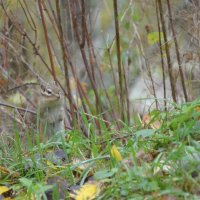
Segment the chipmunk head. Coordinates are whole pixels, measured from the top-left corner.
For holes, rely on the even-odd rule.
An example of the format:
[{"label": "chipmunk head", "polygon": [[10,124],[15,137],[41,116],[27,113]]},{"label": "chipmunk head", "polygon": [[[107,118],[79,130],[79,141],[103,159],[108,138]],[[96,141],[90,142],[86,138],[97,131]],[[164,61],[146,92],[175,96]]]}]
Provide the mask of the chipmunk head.
[{"label": "chipmunk head", "polygon": [[59,103],[62,98],[61,99],[61,95],[60,88],[59,88],[55,86],[47,86],[41,85],[41,90],[42,102],[48,106],[51,104],[54,104],[52,105]]},{"label": "chipmunk head", "polygon": [[41,85],[41,94],[46,97],[49,98],[53,98],[51,97],[59,99],[60,97],[60,93],[58,89],[57,90],[49,87],[45,87],[44,85]]}]

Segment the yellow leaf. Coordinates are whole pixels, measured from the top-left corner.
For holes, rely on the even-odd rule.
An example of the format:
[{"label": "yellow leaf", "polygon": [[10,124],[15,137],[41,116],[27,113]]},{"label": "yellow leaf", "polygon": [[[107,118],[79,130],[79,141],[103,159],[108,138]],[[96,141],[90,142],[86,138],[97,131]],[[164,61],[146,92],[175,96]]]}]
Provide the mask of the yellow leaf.
[{"label": "yellow leaf", "polygon": [[[12,196],[12,192],[11,195],[8,194],[10,194],[10,190],[11,192],[12,190],[5,186],[0,186],[0,197],[4,197],[3,199],[6,200],[10,200],[12,199],[8,196]],[[5,193],[9,193],[5,196],[7,197],[5,197],[4,198]]]},{"label": "yellow leaf", "polygon": [[98,195],[100,191],[99,187],[99,183],[95,182],[89,182],[91,183],[87,183],[82,186],[79,190],[74,190],[75,194],[70,193],[70,197],[76,200],[90,200],[95,199]]},{"label": "yellow leaf", "polygon": [[111,155],[118,161],[122,161],[122,157],[120,153],[115,145],[113,145],[111,149]]},{"label": "yellow leaf", "polygon": [[8,187],[4,186],[0,186],[0,194],[1,194],[8,191],[10,189]]},{"label": "yellow leaf", "polygon": [[[155,43],[159,42],[159,32],[152,32],[147,35],[148,44],[151,45],[155,44]],[[163,33],[161,31],[160,35],[162,41],[163,38]]]},{"label": "yellow leaf", "polygon": [[55,166],[52,162],[47,160],[46,163],[48,165],[49,169],[52,169],[56,171],[58,170],[57,166]]}]

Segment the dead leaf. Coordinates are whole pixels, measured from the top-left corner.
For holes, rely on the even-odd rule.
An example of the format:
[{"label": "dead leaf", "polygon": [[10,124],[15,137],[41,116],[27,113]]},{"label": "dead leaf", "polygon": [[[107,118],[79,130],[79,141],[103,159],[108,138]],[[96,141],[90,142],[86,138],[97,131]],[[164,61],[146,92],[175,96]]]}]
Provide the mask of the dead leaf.
[{"label": "dead leaf", "polygon": [[6,167],[0,166],[0,172],[6,175],[11,175],[12,178],[15,178],[20,176],[21,175],[17,172],[12,172],[5,168]]},{"label": "dead leaf", "polygon": [[4,173],[5,174],[9,174],[10,173],[9,170],[4,167],[0,166],[0,172]]},{"label": "dead leaf", "polygon": [[193,52],[188,52],[184,54],[183,53],[183,58],[184,58],[186,62],[188,62],[194,59],[193,56]]},{"label": "dead leaf", "polygon": [[170,195],[165,195],[160,198],[157,200],[176,200],[178,199],[174,196]]},{"label": "dead leaf", "polygon": [[161,125],[160,121],[156,120],[157,121],[152,121],[152,118],[150,114],[147,114],[143,116],[142,121],[142,126],[144,127],[149,125],[152,129],[159,129]]},{"label": "dead leaf", "polygon": [[145,152],[141,150],[142,151],[137,152],[137,154],[136,155],[138,164],[141,165],[142,163],[143,162],[148,163],[152,161],[153,161],[154,158],[152,154],[148,152]]},{"label": "dead leaf", "polygon": [[0,198],[2,195],[3,199],[4,200],[11,200],[11,197],[13,200],[12,196],[13,198],[13,189],[9,189],[8,187],[4,186],[0,186]]}]

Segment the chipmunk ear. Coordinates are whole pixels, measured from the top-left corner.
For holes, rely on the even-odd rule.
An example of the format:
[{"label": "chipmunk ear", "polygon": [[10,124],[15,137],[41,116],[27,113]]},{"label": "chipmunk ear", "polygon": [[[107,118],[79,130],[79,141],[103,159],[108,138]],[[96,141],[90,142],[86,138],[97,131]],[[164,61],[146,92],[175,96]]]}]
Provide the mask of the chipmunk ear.
[{"label": "chipmunk ear", "polygon": [[41,93],[44,94],[46,89],[43,84],[42,86],[41,84]]},{"label": "chipmunk ear", "polygon": [[46,90],[45,89],[44,85],[40,85],[42,90]]}]

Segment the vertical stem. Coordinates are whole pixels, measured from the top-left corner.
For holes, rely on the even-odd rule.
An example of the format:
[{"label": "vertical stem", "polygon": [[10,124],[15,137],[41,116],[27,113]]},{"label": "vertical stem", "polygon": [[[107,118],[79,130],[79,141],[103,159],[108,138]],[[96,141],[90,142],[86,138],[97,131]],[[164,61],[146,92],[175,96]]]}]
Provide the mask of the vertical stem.
[{"label": "vertical stem", "polygon": [[71,91],[69,77],[69,71],[68,67],[67,60],[65,53],[64,40],[64,36],[62,27],[61,22],[60,9],[59,0],[56,0],[56,9],[58,21],[58,26],[60,37],[60,39],[59,39],[62,51],[62,55],[64,67],[65,77],[67,91],[69,96],[68,101],[69,99],[70,111],[72,116],[72,120],[74,123],[74,111],[72,103],[73,101],[71,93]]},{"label": "vertical stem", "polygon": [[[78,45],[80,49],[81,54],[85,68],[93,90],[94,92],[95,98],[96,112],[95,114],[103,112],[102,106],[101,104],[101,100],[99,97],[99,96],[96,83],[94,78],[92,74],[93,69],[91,64],[92,63],[88,61],[87,56],[85,49],[85,42],[86,41],[81,41],[81,35],[83,40],[86,40],[84,39],[88,38],[88,34],[86,24],[85,24],[85,16],[81,16],[84,17],[84,20],[81,21],[84,23],[84,25],[82,25],[82,31],[86,31],[85,32],[84,34],[80,32],[78,27],[77,18],[76,12],[78,3],[76,0],[73,1],[70,1],[70,8],[72,19],[72,25],[73,29]],[[98,120],[95,120],[96,124],[99,129],[100,134],[101,132],[101,127]],[[85,6],[84,2],[83,0],[81,6]],[[83,8],[82,13],[82,15],[85,15],[84,10]],[[91,48],[87,49],[90,50],[90,49]]]},{"label": "vertical stem", "polygon": [[123,80],[123,72],[121,64],[121,60],[120,45],[120,41],[119,28],[118,15],[118,11],[117,0],[113,0],[114,12],[115,22],[115,26],[116,42],[117,52],[118,68],[119,81],[120,93],[120,100],[122,108],[121,109],[121,118],[124,122],[125,119],[124,112],[124,99],[123,94],[124,96]]},{"label": "vertical stem", "polygon": [[166,99],[166,88],[165,75],[164,62],[163,53],[161,39],[161,33],[160,22],[159,15],[158,4],[158,0],[156,0],[156,9],[157,21],[159,36],[159,46],[160,50],[161,62],[162,71],[163,85],[163,89],[164,103],[164,107],[165,111],[167,110]]},{"label": "vertical stem", "polygon": [[177,40],[175,30],[173,24],[172,17],[171,8],[169,0],[167,0],[167,2],[169,17],[170,23],[172,30],[173,37],[175,46],[176,53],[178,65],[179,66],[179,70],[181,79],[182,87],[184,95],[185,100],[187,103],[188,99],[188,98],[185,85],[184,77],[183,72],[181,66],[180,54],[179,52]]},{"label": "vertical stem", "polygon": [[53,77],[54,81],[56,81],[56,77],[54,65],[53,60],[52,54],[48,38],[46,23],[45,22],[42,8],[41,1],[42,0],[38,0],[38,4],[41,17],[43,27],[44,31],[45,39],[46,43],[49,56],[51,68],[51,73]]},{"label": "vertical stem", "polygon": [[159,8],[161,21],[163,33],[165,45],[165,49],[167,58],[168,69],[170,81],[172,96],[174,102],[177,102],[176,95],[175,83],[172,70],[171,61],[169,49],[170,48],[168,44],[167,32],[166,30],[164,18],[163,13],[162,5],[161,0],[158,0],[158,4]]}]

